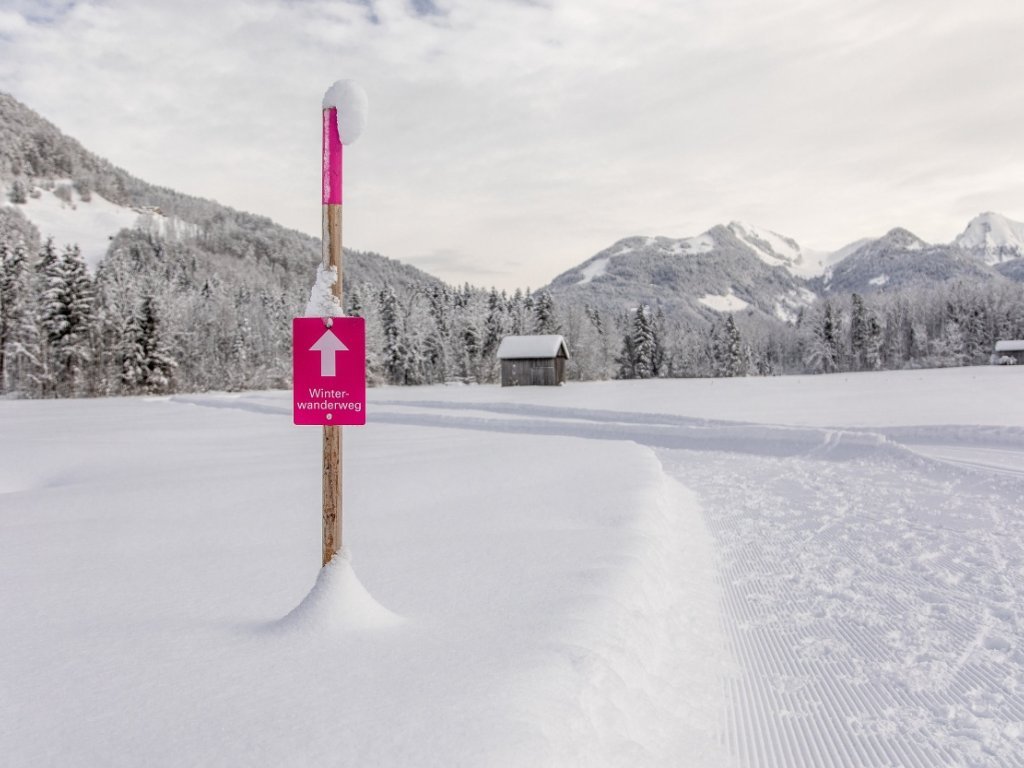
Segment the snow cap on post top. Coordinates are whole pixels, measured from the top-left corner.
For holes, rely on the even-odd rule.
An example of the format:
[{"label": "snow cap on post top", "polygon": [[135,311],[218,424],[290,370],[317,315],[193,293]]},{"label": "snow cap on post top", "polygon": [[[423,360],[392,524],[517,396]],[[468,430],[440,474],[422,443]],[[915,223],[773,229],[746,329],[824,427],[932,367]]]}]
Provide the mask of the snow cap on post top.
[{"label": "snow cap on post top", "polygon": [[337,113],[338,134],[342,145],[348,145],[354,143],[360,136],[366,124],[368,109],[368,101],[366,93],[355,81],[348,79],[337,80],[326,92],[323,99],[322,109],[336,108]]}]

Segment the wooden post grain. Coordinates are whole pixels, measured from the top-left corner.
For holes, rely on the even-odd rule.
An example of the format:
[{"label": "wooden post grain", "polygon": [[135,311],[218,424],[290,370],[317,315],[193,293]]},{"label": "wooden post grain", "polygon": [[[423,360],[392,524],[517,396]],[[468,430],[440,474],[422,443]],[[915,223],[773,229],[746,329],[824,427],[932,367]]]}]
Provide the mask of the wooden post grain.
[{"label": "wooden post grain", "polygon": [[[342,448],[342,426],[323,426],[323,538],[322,565],[327,565],[342,546],[342,501],[343,479]],[[332,289],[339,306],[343,306],[342,233],[342,207],[340,202],[323,204],[322,241],[323,267],[334,269],[337,276]],[[326,164],[328,154],[325,147],[324,157]]]},{"label": "wooden post grain", "polygon": [[342,545],[342,426],[323,426],[323,540],[322,565],[328,564]]}]

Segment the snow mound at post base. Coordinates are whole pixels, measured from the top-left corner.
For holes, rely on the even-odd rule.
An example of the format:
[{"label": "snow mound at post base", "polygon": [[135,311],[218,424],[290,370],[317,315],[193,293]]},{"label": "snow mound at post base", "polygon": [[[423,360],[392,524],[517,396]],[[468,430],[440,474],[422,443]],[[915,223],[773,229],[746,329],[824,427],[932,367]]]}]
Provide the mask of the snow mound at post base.
[{"label": "snow mound at post base", "polygon": [[359,580],[351,566],[351,558],[348,550],[342,550],[326,565],[320,570],[314,586],[298,606],[273,626],[278,630],[314,633],[383,628],[400,624],[403,619],[382,606],[372,597]]}]

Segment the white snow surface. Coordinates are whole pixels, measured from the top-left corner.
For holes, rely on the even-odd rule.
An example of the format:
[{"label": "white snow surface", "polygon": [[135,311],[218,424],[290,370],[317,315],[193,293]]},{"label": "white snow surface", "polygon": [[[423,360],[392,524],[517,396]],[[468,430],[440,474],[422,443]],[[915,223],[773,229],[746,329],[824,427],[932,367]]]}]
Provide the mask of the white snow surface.
[{"label": "white snow surface", "polygon": [[66,765],[767,766],[1024,766],[1024,409],[1018,408],[1024,368],[976,368],[798,377],[593,383],[550,387],[445,386],[371,390],[368,427],[345,430],[345,557],[320,571],[320,430],[291,426],[289,392],[69,401],[0,401],[0,737],[5,766]]},{"label": "white snow surface", "polygon": [[604,257],[593,260],[582,267],[582,278],[578,284],[583,284],[588,283],[600,276],[605,274],[611,257]]},{"label": "white snow surface", "polygon": [[163,215],[156,211],[119,206],[107,200],[97,193],[91,193],[89,202],[82,200],[78,193],[70,188],[71,180],[58,180],[54,186],[66,185],[70,192],[70,202],[60,198],[52,189],[34,188],[25,204],[4,203],[20,210],[38,229],[43,240],[52,237],[56,246],[61,249],[66,245],[77,244],[87,266],[93,270],[105,255],[112,239],[121,229],[138,229],[174,239],[196,235],[196,226]]},{"label": "white snow surface", "polygon": [[359,138],[366,125],[368,114],[368,98],[363,88],[355,80],[343,79],[335,82],[325,93],[322,103],[322,109],[334,108],[337,110],[338,130],[340,140],[343,145],[352,144]]},{"label": "white snow surface", "polygon": [[888,283],[890,278],[887,274],[881,274],[869,280],[869,284],[876,286],[882,286]]},{"label": "white snow surface", "polygon": [[698,299],[698,302],[718,312],[733,312],[741,310],[749,306],[749,303],[736,296],[731,291],[726,295],[706,295]]},{"label": "white snow surface", "polygon": [[726,764],[720,733],[725,714],[722,675],[729,661],[718,616],[712,545],[693,495],[664,473],[652,449],[624,441],[509,433],[459,423],[455,428],[389,423],[383,407],[375,424],[345,431],[345,543],[353,558],[320,572],[320,430],[291,426],[288,393],[66,401],[0,401],[0,610],[0,752],[4,766],[133,766],[232,765],[460,766],[671,765],[684,753],[699,767]]}]

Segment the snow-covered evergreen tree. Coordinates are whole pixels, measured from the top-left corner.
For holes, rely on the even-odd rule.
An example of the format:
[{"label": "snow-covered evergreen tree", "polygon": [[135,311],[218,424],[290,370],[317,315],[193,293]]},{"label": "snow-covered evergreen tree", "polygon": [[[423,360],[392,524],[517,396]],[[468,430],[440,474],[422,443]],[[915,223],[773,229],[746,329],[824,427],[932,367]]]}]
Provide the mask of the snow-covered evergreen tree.
[{"label": "snow-covered evergreen tree", "polygon": [[85,394],[89,384],[83,375],[92,356],[91,342],[94,317],[94,293],[93,286],[77,246],[68,246],[58,257],[52,253],[52,243],[48,243],[38,264],[43,287],[40,304],[40,320],[48,345],[53,390],[52,394],[62,396]]},{"label": "snow-covered evergreen tree", "polygon": [[961,366],[965,364],[968,358],[964,335],[959,323],[954,320],[948,320],[945,325],[941,336],[934,341],[933,348],[939,364],[949,366]]},{"label": "snow-covered evergreen tree", "polygon": [[[128,394],[141,393],[160,394],[173,391],[173,374],[177,365],[163,336],[163,327],[158,302],[149,294],[143,296],[137,309],[129,314],[121,332],[120,359],[120,380],[123,390]],[[235,365],[244,366],[249,347],[242,341],[244,328],[237,338],[233,350]],[[232,383],[238,387],[243,386],[246,377],[240,373]]]},{"label": "snow-covered evergreen tree", "polygon": [[661,376],[664,359],[664,353],[655,316],[647,305],[641,305],[631,313],[627,322],[628,328],[623,337],[622,346],[618,360],[618,378],[636,378],[643,379]]},{"label": "snow-covered evergreen tree", "polygon": [[24,311],[15,316],[7,346],[7,373],[9,384],[9,391],[15,391],[25,396],[38,398],[46,396],[53,391],[52,378],[48,366],[46,342],[41,330],[37,309],[32,306],[26,306]]},{"label": "snow-covered evergreen tree", "polygon": [[460,372],[462,380],[467,383],[479,381],[478,370],[480,359],[480,334],[471,317],[463,317],[461,321],[461,330],[459,334],[459,339],[461,343]]},{"label": "snow-covered evergreen tree", "polygon": [[164,393],[173,391],[173,374],[178,365],[163,337],[163,326],[157,301],[150,295],[144,295],[139,310],[139,332],[138,339],[141,352],[141,366],[142,374],[140,383],[142,390],[148,393]]},{"label": "snow-covered evergreen tree", "polygon": [[592,344],[594,361],[594,374],[585,378],[605,379],[613,374],[612,367],[614,361],[613,338],[612,331],[613,325],[599,309],[591,305],[586,305],[583,309],[593,331],[594,340]]},{"label": "snow-covered evergreen tree", "polygon": [[24,243],[20,240],[13,244],[0,239],[0,392],[13,391],[30,391],[32,374],[37,351],[38,339],[34,308],[37,301]]},{"label": "snow-covered evergreen tree", "polygon": [[657,347],[656,332],[653,324],[649,306],[642,305],[637,308],[633,316],[632,338],[633,344],[633,363],[634,377],[643,379],[655,377],[657,371],[656,351]]},{"label": "snow-covered evergreen tree", "polygon": [[633,379],[638,378],[637,373],[637,352],[631,327],[622,337],[622,343],[619,355],[616,359],[617,367],[616,374],[616,378],[621,379]]},{"label": "snow-covered evergreen tree", "polygon": [[497,360],[495,355],[499,345],[506,332],[506,316],[505,309],[506,303],[493,287],[487,297],[487,313],[483,322],[483,337],[481,347],[481,372],[482,380],[486,382],[494,382],[497,378]]},{"label": "snow-covered evergreen tree", "polygon": [[27,203],[28,197],[26,184],[21,178],[13,180],[9,194],[9,199],[12,204],[23,204]]},{"label": "snow-covered evergreen tree", "polygon": [[560,334],[553,298],[549,292],[543,291],[535,295],[533,306],[533,332],[537,334]]},{"label": "snow-covered evergreen tree", "polygon": [[426,332],[423,342],[423,360],[426,383],[441,383],[447,381],[449,373],[448,352],[442,336],[435,326]]},{"label": "snow-covered evergreen tree", "polygon": [[868,337],[868,320],[863,299],[858,293],[852,293],[851,298],[851,307],[849,329],[849,340],[851,368],[856,371],[863,370],[867,367],[866,362],[866,357]]},{"label": "snow-covered evergreen tree", "polygon": [[527,317],[527,310],[524,296],[522,290],[517,288],[509,299],[507,306],[507,315],[509,320],[508,331],[510,335],[523,335],[529,332]]},{"label": "snow-covered evergreen tree", "polygon": [[20,260],[12,256],[12,249],[5,240],[0,240],[0,393],[7,390],[5,372],[9,331],[12,324],[13,307],[17,301],[17,276],[21,271]]},{"label": "snow-covered evergreen tree", "polygon": [[358,286],[353,286],[348,293],[348,301],[346,307],[346,315],[353,317],[364,317],[365,310],[361,291]]},{"label": "snow-covered evergreen tree", "polygon": [[386,283],[379,296],[380,319],[383,339],[382,360],[387,382],[393,384],[405,384],[416,383],[417,375],[413,361],[413,355],[408,345],[398,300],[393,287]]},{"label": "snow-covered evergreen tree", "polygon": [[804,362],[810,372],[817,373],[830,373],[839,369],[839,346],[836,320],[831,303],[826,301],[816,316],[805,320],[804,327],[808,333],[804,356]]},{"label": "snow-covered evergreen tree", "polygon": [[139,318],[135,312],[130,312],[120,330],[119,339],[119,354],[120,364],[119,381],[123,392],[133,394],[141,391],[143,382],[145,378],[145,353],[142,343],[142,330]]},{"label": "snow-covered evergreen tree", "polygon": [[717,377],[735,377],[747,375],[750,367],[750,356],[749,351],[743,343],[739,329],[732,314],[727,314],[724,323],[712,329],[709,339],[709,347],[708,356],[711,362],[712,374]]}]

